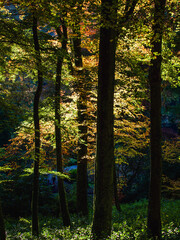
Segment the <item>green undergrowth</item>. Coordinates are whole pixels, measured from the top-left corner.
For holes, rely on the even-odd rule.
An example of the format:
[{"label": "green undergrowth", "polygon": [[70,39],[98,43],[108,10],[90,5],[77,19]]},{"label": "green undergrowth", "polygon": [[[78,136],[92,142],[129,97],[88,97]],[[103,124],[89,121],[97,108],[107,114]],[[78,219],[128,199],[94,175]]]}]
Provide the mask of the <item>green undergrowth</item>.
[{"label": "green undergrowth", "polygon": [[[115,239],[119,240],[134,239],[144,240],[148,239],[146,234],[147,226],[146,228],[147,214],[147,200],[142,200],[137,202],[129,204],[121,204],[121,212],[117,212],[115,208],[113,208],[113,215],[112,234],[109,239]],[[71,216],[72,220],[72,228],[64,228],[62,225],[62,221],[60,218],[46,217],[40,216],[40,225],[41,233],[39,239],[58,240],[64,239],[65,240],[76,239],[81,240],[86,239],[90,239],[91,233],[91,216],[87,219],[75,215]],[[173,240],[180,240],[180,200],[162,200],[162,239]],[[31,237],[31,223],[30,219],[20,218],[17,220],[7,219],[6,222],[7,235],[7,239],[37,239]]]}]

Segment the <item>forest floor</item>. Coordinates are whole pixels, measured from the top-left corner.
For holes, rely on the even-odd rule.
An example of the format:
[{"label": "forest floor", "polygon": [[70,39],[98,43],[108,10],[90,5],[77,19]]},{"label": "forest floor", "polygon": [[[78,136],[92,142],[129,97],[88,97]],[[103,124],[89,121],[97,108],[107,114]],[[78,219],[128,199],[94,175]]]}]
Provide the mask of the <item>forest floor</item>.
[{"label": "forest floor", "polygon": [[[146,234],[147,210],[147,200],[142,200],[137,202],[126,204],[121,204],[121,212],[117,212],[117,210],[113,207],[113,214],[112,235],[109,239],[125,240],[128,239],[139,240],[143,240],[148,239]],[[39,239],[56,240],[63,240],[78,239],[76,240],[90,239],[91,233],[92,212],[91,211],[89,218],[83,218],[76,215],[71,215],[72,224],[72,228],[65,228],[63,227],[61,218],[47,217],[40,216],[40,225],[41,233]],[[162,200],[162,239],[173,240],[180,240],[180,200]],[[30,218],[26,218],[12,219],[8,218],[5,223],[7,232],[7,239],[37,239],[31,237],[31,222]]]}]

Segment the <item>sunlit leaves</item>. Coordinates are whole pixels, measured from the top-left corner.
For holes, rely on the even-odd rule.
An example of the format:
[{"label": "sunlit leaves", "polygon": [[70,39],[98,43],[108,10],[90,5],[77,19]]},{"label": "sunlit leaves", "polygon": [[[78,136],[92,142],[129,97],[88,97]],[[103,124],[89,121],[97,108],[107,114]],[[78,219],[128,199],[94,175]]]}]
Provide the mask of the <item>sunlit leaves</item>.
[{"label": "sunlit leaves", "polygon": [[[64,174],[60,172],[47,170],[42,168],[42,170],[40,167],[39,171],[41,175],[46,175],[50,174],[58,177],[64,179],[70,180],[70,177],[66,174]],[[26,168],[26,170],[25,168],[23,172],[25,172],[21,175],[19,176],[22,177],[29,176],[33,174],[33,168]]]},{"label": "sunlit leaves", "polygon": [[163,159],[168,162],[172,164],[180,161],[180,138],[175,138],[174,140],[168,141],[169,140],[164,141],[162,148],[163,150]]},{"label": "sunlit leaves", "polygon": [[[28,118],[27,120],[22,123],[16,132],[16,136],[10,140],[10,145],[7,146],[6,150],[5,159],[13,159],[15,155],[19,157],[17,158],[26,160],[34,158],[34,130],[32,118]],[[45,166],[49,162],[49,167],[54,169],[55,165],[55,148],[54,125],[54,116],[53,109],[51,105],[47,106],[46,104],[46,108],[44,107],[40,108],[40,118],[41,140],[42,144],[40,164]],[[72,100],[66,103],[62,103],[62,114],[61,112],[62,118],[61,124],[62,132],[62,151],[63,155],[67,157],[71,152],[73,150],[75,154],[78,138],[78,126],[76,120],[77,113],[76,106],[76,98],[72,98]]]}]

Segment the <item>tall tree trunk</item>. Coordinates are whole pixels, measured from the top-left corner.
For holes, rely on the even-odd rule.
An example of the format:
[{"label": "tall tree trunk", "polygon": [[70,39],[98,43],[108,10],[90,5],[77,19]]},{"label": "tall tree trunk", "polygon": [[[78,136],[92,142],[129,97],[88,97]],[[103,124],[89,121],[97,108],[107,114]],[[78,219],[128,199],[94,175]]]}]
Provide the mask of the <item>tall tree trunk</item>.
[{"label": "tall tree trunk", "polygon": [[88,208],[87,189],[88,185],[87,172],[87,121],[87,91],[86,87],[87,88],[85,80],[85,75],[81,73],[81,77],[79,74],[79,78],[78,81],[81,81],[77,84],[82,86],[79,86],[79,98],[77,103],[78,111],[78,128],[80,136],[78,147],[77,170],[77,211],[83,215],[85,216],[88,215]]},{"label": "tall tree trunk", "polygon": [[4,222],[2,210],[1,205],[1,201],[0,204],[0,239],[2,240],[6,240],[6,235]]},{"label": "tall tree trunk", "polygon": [[[61,148],[62,150],[61,143],[61,128],[60,123],[61,125],[60,106],[60,100],[61,80],[61,74],[63,59],[61,56],[59,56],[57,62],[57,68],[55,88],[55,126],[56,146],[56,155],[57,167],[57,171],[62,173],[63,172],[62,163],[62,153]],[[63,222],[64,226],[70,226],[71,224],[69,212],[66,197],[66,193],[65,191],[63,179],[62,179],[58,177],[58,188],[60,203],[61,210]]]},{"label": "tall tree trunk", "polygon": [[32,235],[37,236],[39,235],[38,211],[38,205],[39,185],[39,170],[40,150],[40,134],[39,113],[39,105],[40,97],[42,90],[43,79],[42,66],[40,52],[37,29],[37,18],[34,13],[33,18],[33,33],[34,45],[36,57],[36,63],[38,74],[38,84],[37,89],[35,93],[34,100],[33,117],[34,117],[35,137],[35,145],[34,174],[33,183],[32,204]]},{"label": "tall tree trunk", "polygon": [[149,74],[150,92],[151,107],[150,114],[151,127],[150,140],[151,165],[150,180],[149,198],[148,215],[148,229],[149,235],[153,237],[153,239],[161,239],[161,180],[162,164],[161,141],[161,64],[162,60],[161,53],[162,44],[163,28],[164,13],[165,9],[166,0],[155,0],[154,19],[153,31],[152,48],[152,56],[150,70]]},{"label": "tall tree trunk", "polygon": [[114,145],[113,122],[113,111],[114,89],[115,56],[116,42],[116,21],[117,1],[113,0],[102,0],[101,21],[100,35],[99,58],[98,86],[97,119],[97,147],[95,171],[95,182],[94,205],[94,211],[92,231],[93,235],[93,239],[102,239],[107,238],[111,234],[112,208],[113,186],[113,178],[114,156]]},{"label": "tall tree trunk", "polygon": [[[62,70],[63,58],[62,53],[58,56],[57,63],[56,75],[55,92],[55,126],[56,146],[56,151],[57,167],[57,171],[62,173],[63,172],[62,161],[62,155],[61,136],[61,125],[60,127],[61,121],[60,104],[61,94],[60,96],[61,86],[61,74]],[[66,193],[64,185],[63,179],[62,179],[58,177],[58,188],[60,203],[61,212],[64,226],[70,226],[71,224],[70,216],[66,197]],[[65,26],[63,24],[63,31],[62,50],[66,51],[67,37],[67,30]]]},{"label": "tall tree trunk", "polygon": [[87,116],[87,86],[85,75],[83,68],[83,64],[81,50],[81,42],[80,23],[80,19],[78,18],[76,23],[75,24],[74,28],[74,32],[76,36],[73,40],[74,50],[75,60],[75,64],[76,68],[82,68],[76,71],[77,77],[77,89],[79,96],[77,103],[78,113],[78,129],[80,137],[78,145],[77,169],[77,211],[83,215],[85,216],[88,215],[88,209],[87,188],[88,184],[87,173],[87,122],[86,124]]}]

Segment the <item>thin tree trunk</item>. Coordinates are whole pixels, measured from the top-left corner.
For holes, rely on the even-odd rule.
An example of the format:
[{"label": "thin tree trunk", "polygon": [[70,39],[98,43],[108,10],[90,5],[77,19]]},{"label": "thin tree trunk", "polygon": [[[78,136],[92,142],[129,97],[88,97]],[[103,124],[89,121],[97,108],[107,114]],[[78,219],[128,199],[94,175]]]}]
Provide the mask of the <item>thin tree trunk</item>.
[{"label": "thin tree trunk", "polygon": [[[63,60],[61,56],[59,56],[57,62],[57,72],[55,88],[55,126],[56,146],[56,155],[57,167],[57,171],[62,173],[63,172],[62,163],[62,153],[61,148],[62,150],[61,143],[61,128],[60,123],[61,125],[60,106],[60,100],[61,80],[61,73]],[[62,179],[58,177],[58,188],[60,203],[61,210],[63,222],[64,226],[70,226],[71,224],[69,212],[67,202],[63,179]]]},{"label": "thin tree trunk", "polygon": [[38,39],[37,26],[37,19],[35,15],[33,15],[33,33],[34,45],[36,57],[36,63],[38,74],[38,84],[37,89],[35,93],[34,100],[34,105],[33,112],[35,132],[35,149],[34,170],[33,186],[32,201],[32,235],[37,236],[39,235],[39,231],[38,210],[38,205],[39,185],[39,171],[40,151],[40,134],[39,113],[39,106],[40,96],[42,91],[43,77],[41,60],[39,43]]},{"label": "thin tree trunk", "polygon": [[116,40],[116,21],[117,1],[110,0],[102,0],[101,21],[100,35],[99,58],[98,86],[97,119],[97,148],[95,168],[95,182],[94,205],[94,209],[93,224],[92,229],[93,239],[105,239],[111,234],[112,214],[113,181],[114,155],[113,113],[114,87],[115,58]]},{"label": "thin tree trunk", "polygon": [[77,103],[78,109],[78,124],[79,124],[78,128],[80,136],[81,136],[79,140],[78,146],[79,150],[78,149],[77,168],[77,211],[83,215],[85,216],[88,215],[88,209],[87,188],[88,184],[87,173],[87,122],[86,124],[87,118],[87,95],[85,79],[84,74],[83,77],[79,77],[79,80],[82,79],[82,81],[78,83],[82,85],[81,86],[79,90],[79,98]]},{"label": "thin tree trunk", "polygon": [[[63,58],[62,52],[58,57],[57,62],[56,74],[55,93],[55,126],[56,146],[56,154],[57,168],[57,172],[63,172],[62,160],[61,131],[61,118],[60,107],[61,93],[60,95],[61,87],[61,76],[63,60],[64,56]],[[71,224],[70,216],[67,202],[66,193],[64,185],[64,181],[59,176],[58,178],[58,190],[59,194],[60,208],[62,216],[64,226],[70,226]],[[63,28],[62,51],[63,49],[65,53],[66,52],[67,38],[67,29],[66,27],[62,22]],[[59,32],[57,28],[57,32],[60,39],[61,39],[60,33]]]},{"label": "thin tree trunk", "polygon": [[153,44],[152,52],[152,56],[150,70],[149,74],[150,90],[151,109],[150,112],[151,127],[150,140],[151,166],[150,179],[149,199],[148,214],[148,229],[149,235],[155,239],[161,239],[161,182],[162,164],[161,141],[161,65],[162,59],[161,55],[162,47],[163,24],[164,15],[166,0],[155,0],[154,19],[153,33],[152,46]]},{"label": "thin tree trunk", "polygon": [[[87,122],[86,124],[87,116],[87,86],[84,70],[81,69],[76,71],[78,80],[77,85],[77,89],[79,96],[77,103],[78,113],[78,128],[80,137],[78,145],[77,169],[77,211],[83,215],[85,216],[88,215],[88,208],[87,189],[88,185],[87,172]],[[74,29],[74,33],[78,36],[73,39],[74,50],[75,60],[75,66],[78,68],[83,68],[83,64],[81,50],[81,42],[80,23],[80,19],[78,19],[75,25]]]},{"label": "thin tree trunk", "polygon": [[4,222],[2,210],[1,206],[1,202],[0,205],[0,239],[2,240],[6,240],[6,235]]}]

